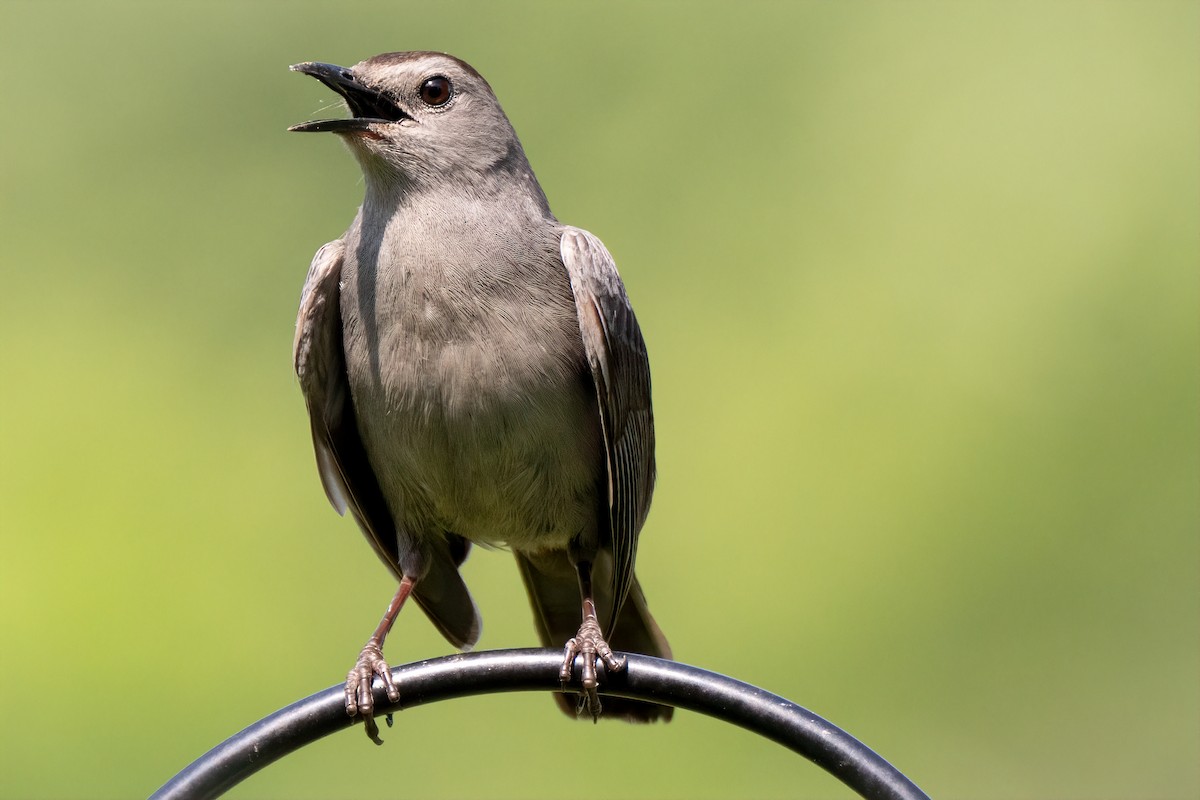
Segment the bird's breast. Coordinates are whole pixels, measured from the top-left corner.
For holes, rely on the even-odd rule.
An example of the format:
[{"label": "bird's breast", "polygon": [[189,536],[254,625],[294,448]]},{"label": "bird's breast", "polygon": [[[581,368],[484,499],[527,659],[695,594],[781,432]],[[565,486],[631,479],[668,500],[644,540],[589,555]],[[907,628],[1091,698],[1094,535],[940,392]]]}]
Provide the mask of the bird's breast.
[{"label": "bird's breast", "polygon": [[596,405],[567,276],[550,269],[525,275],[505,275],[483,263],[474,269],[393,259],[386,269],[358,269],[346,275],[342,303],[348,374],[360,429],[372,463],[396,519],[419,534],[452,531],[477,542],[529,549],[561,546],[595,520],[598,481],[604,465]]}]

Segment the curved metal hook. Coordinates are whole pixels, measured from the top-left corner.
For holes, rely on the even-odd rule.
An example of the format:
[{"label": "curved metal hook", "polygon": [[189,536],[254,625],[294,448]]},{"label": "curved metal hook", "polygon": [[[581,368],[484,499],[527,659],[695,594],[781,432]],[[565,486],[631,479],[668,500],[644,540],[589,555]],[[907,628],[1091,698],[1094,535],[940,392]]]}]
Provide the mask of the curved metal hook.
[{"label": "curved metal hook", "polygon": [[[781,697],[745,683],[691,666],[637,654],[628,654],[624,671],[602,675],[600,694],[636,698],[687,709],[735,724],[772,740],[808,758],[862,796],[874,800],[929,800],[928,796],[889,763],[853,737],[817,715]],[[221,743],[179,773],[151,796],[151,800],[198,800],[214,798],[271,763],[320,738],[357,723],[345,714],[343,686],[334,686],[281,709]],[[465,696],[514,691],[558,691],[562,653],[556,650],[531,648],[459,654],[396,667],[392,674],[403,695],[399,704],[390,704],[379,689],[376,693],[376,714],[385,714],[409,707]]]}]

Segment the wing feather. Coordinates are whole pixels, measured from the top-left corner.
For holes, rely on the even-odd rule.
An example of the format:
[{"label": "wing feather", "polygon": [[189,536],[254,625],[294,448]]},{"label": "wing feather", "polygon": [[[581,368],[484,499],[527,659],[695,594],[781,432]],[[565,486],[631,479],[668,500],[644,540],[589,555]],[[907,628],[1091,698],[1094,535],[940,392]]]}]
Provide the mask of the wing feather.
[{"label": "wing feather", "polygon": [[567,227],[563,232],[559,250],[569,275],[579,317],[581,335],[596,389],[607,461],[609,519],[613,557],[613,625],[632,586],[638,538],[648,512],[655,479],[654,433],[649,364],[644,340],[613,259],[600,240],[584,230]]},{"label": "wing feather", "polygon": [[302,292],[293,351],[294,366],[310,415],[312,434],[321,481],[331,505],[341,514],[349,510],[381,559],[398,577],[402,577],[395,526],[369,462],[359,434],[347,383],[340,306],[340,285],[344,246],[342,240],[335,240],[321,247],[313,258]]}]

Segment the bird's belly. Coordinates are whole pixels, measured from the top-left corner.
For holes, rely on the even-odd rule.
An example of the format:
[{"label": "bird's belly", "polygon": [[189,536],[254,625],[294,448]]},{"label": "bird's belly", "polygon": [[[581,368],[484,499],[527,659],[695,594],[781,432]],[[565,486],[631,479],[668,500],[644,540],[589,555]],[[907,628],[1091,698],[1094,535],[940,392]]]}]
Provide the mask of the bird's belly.
[{"label": "bird's belly", "polygon": [[547,352],[545,342],[556,339],[530,331],[528,336],[426,337],[396,330],[380,350],[390,366],[377,372],[362,370],[350,376],[360,428],[374,469],[397,521],[418,536],[451,531],[480,544],[505,545],[524,550],[558,549],[586,529],[595,526],[604,460],[595,402],[582,353]]}]

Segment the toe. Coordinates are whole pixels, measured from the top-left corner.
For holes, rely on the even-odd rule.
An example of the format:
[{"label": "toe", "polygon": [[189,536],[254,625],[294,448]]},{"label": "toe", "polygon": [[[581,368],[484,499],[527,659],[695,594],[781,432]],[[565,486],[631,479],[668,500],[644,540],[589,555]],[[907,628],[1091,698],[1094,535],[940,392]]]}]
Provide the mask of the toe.
[{"label": "toe", "polygon": [[566,643],[564,651],[564,658],[559,675],[561,684],[566,685],[572,679],[574,661],[579,652],[578,642],[576,638],[572,638]]},{"label": "toe", "polygon": [[360,679],[357,686],[357,698],[358,712],[367,718],[370,718],[373,712],[374,705],[372,676],[368,670],[367,674]]},{"label": "toe", "polygon": [[395,685],[389,665],[382,658],[374,663],[373,667],[375,674],[379,675],[384,685],[389,700],[394,703],[398,701],[400,696],[399,691]]},{"label": "toe", "polygon": [[349,716],[356,716],[359,710],[359,688],[361,684],[361,678],[357,666],[348,673],[344,689],[346,711]]}]

